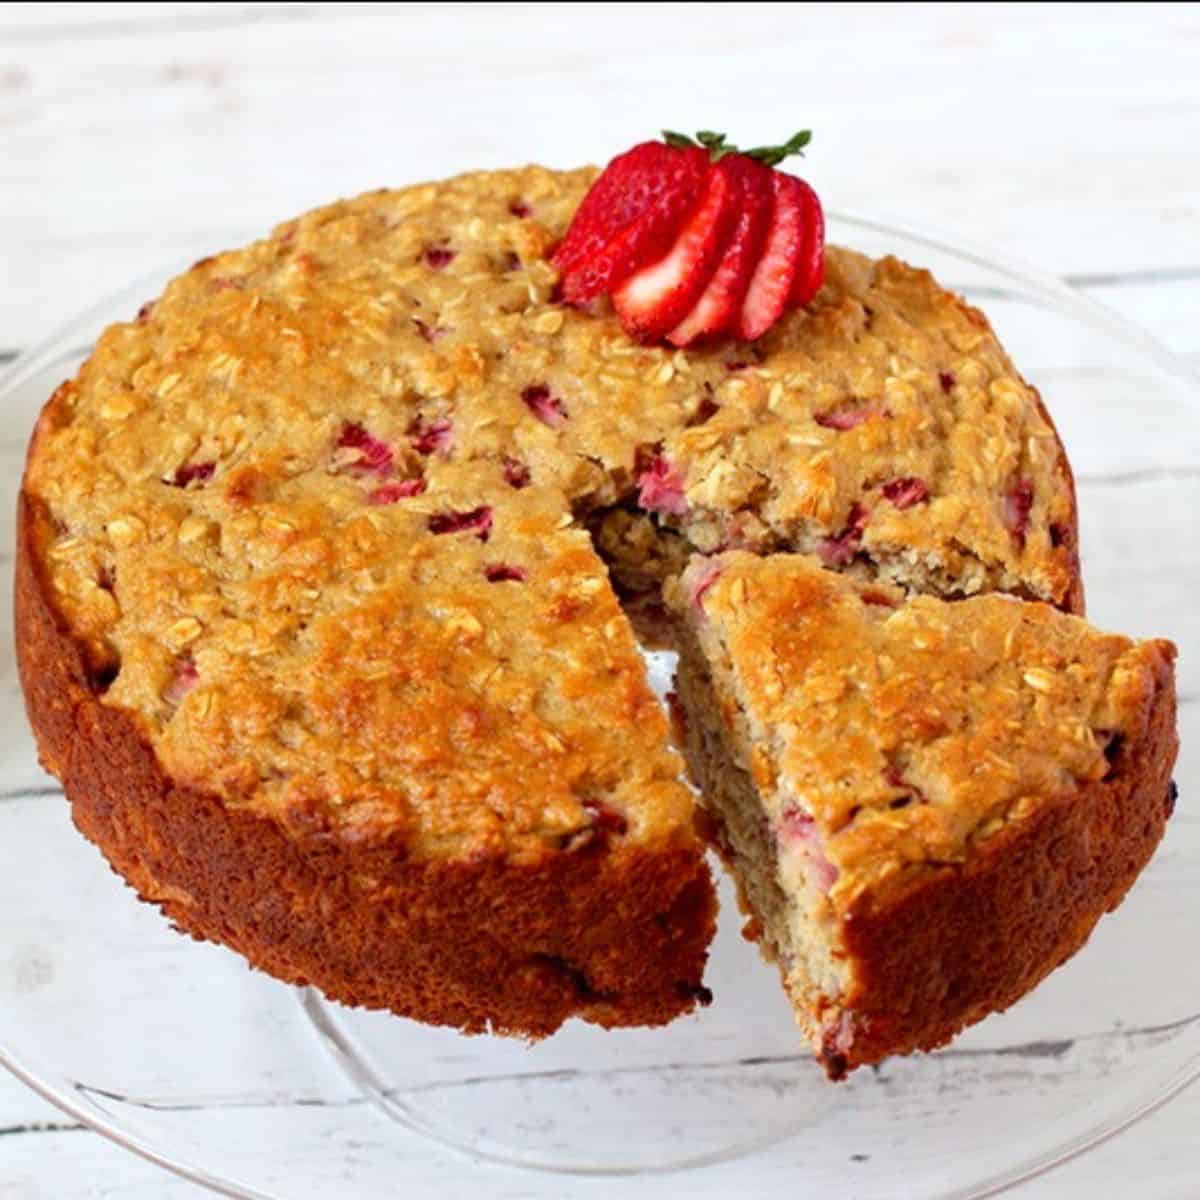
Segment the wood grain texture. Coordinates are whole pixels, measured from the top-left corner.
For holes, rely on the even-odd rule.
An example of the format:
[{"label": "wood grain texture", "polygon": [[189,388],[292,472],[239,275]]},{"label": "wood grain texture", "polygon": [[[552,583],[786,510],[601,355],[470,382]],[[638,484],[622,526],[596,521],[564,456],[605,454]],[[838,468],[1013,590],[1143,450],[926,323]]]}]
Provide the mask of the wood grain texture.
[{"label": "wood grain texture", "polygon": [[[0,13],[0,354],[37,342],[87,302],[166,262],[208,252],[336,195],[484,166],[535,159],[559,166],[606,156],[663,125],[713,125],[761,141],[806,124],[818,132],[804,170],[833,207],[889,215],[971,239],[1063,275],[1200,363],[1200,71],[1200,9],[1195,6],[690,6],[686,22],[674,6],[531,6],[9,4]],[[1112,439],[1111,461],[1080,484],[1086,535],[1125,549],[1146,583],[1136,606],[1110,580],[1089,576],[1093,613],[1100,622],[1152,633],[1167,570],[1200,579],[1194,515],[1171,507],[1156,471],[1194,472],[1200,505],[1200,447],[1176,444],[1171,430],[1133,428]],[[195,1200],[207,1194],[83,1130],[14,1079],[0,1074],[0,1200]],[[1090,1200],[1093,1196],[1194,1200],[1200,1170],[1194,1090],[1120,1139],[1013,1193],[1025,1200]],[[394,1185],[406,1197],[586,1198],[612,1195],[612,1181],[572,1180],[477,1165],[415,1138]],[[752,1188],[739,1163],[681,1177],[697,1197],[793,1195],[803,1166],[785,1144],[756,1160]],[[20,940],[0,940],[0,991],[38,969],[36,955]],[[5,430],[0,449],[0,498],[6,500],[26,431]],[[637,1200],[676,1195],[681,1178],[623,1181],[619,1194]],[[8,772],[0,805],[17,792],[51,786],[30,761]],[[1183,648],[1180,700],[1200,704],[1200,675]],[[336,1108],[312,1106],[310,1132],[318,1142],[337,1120]],[[1068,414],[1067,441],[1090,436],[1085,407]],[[0,730],[0,756],[9,763],[24,730]],[[855,1161],[838,1183],[853,1197]],[[1148,520],[1166,536],[1145,538]]]}]

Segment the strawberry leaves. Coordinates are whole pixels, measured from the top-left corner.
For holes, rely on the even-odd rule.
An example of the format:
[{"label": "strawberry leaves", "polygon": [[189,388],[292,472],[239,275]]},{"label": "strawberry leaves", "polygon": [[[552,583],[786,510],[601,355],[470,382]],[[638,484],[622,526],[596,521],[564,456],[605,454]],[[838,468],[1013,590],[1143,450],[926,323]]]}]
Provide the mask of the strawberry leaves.
[{"label": "strawberry leaves", "polygon": [[698,131],[693,139],[679,132],[664,130],[661,134],[666,145],[679,149],[700,147],[708,151],[711,162],[716,163],[728,155],[739,154],[757,161],[768,167],[773,167],[794,155],[803,156],[804,148],[811,143],[813,133],[809,130],[800,130],[785,142],[779,145],[758,147],[744,151],[728,143],[725,134],[708,130]]}]

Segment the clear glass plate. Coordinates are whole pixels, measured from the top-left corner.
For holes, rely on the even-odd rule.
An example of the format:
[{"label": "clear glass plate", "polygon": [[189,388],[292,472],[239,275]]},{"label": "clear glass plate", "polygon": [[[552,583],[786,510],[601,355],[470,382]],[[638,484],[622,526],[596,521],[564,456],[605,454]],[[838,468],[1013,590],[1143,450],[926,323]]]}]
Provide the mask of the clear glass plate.
[{"label": "clear glass plate", "polygon": [[[5,632],[0,705],[0,1060],[55,1104],[125,1146],[229,1196],[297,1200],[349,1193],[362,1200],[393,1195],[436,1172],[467,1191],[499,1178],[523,1194],[562,1195],[568,1186],[497,1165],[562,1172],[642,1174],[636,1194],[745,1190],[799,1200],[850,1189],[857,1200],[963,1200],[992,1195],[1100,1142],[1175,1095],[1200,1072],[1200,957],[1192,954],[1200,877],[1200,822],[1187,804],[1199,774],[1200,716],[1195,597],[1200,593],[1200,380],[1143,333],[1054,280],[895,226],[843,215],[830,220],[835,241],[921,263],[986,309],[1019,366],[1044,394],[1077,469],[1090,614],[1096,623],[1139,635],[1169,635],[1180,643],[1181,803],[1162,849],[1123,907],[1102,922],[1088,947],[1015,1008],[972,1029],[944,1052],[888,1062],[837,1087],[826,1082],[801,1045],[774,973],[739,936],[740,919],[728,893],[707,979],[717,997],[710,1008],[659,1031],[604,1032],[575,1023],[539,1045],[464,1036],[387,1016],[346,1010],[252,972],[232,953],[181,938],[123,885],[73,829],[61,793],[37,767],[16,681],[11,633]],[[11,368],[1,386],[4,511],[12,512],[25,443],[38,409],[58,382],[75,371],[101,327],[132,316],[174,270],[109,298]],[[670,677],[666,656],[654,656],[652,671],[660,686]],[[5,525],[2,570],[11,572],[12,528]],[[687,1182],[660,1173],[690,1166]]]}]

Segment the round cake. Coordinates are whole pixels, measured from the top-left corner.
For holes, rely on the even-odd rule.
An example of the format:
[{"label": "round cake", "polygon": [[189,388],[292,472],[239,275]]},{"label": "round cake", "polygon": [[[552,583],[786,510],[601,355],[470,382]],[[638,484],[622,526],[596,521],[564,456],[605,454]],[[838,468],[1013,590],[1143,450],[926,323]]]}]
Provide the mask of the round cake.
[{"label": "round cake", "polygon": [[233,947],[261,969],[343,1000],[458,1028],[544,1035],[573,1015],[606,1025],[662,1023],[708,997],[701,979],[715,912],[712,884],[667,722],[647,684],[636,635],[671,637],[659,603],[661,587],[696,552],[808,553],[825,568],[950,600],[993,591],[1082,612],[1074,491],[1066,457],[1037,393],[1019,377],[982,316],[919,269],[830,247],[822,291],[757,340],[679,349],[631,341],[605,298],[580,307],[562,303],[550,258],[596,173],[531,167],[370,194],[305,214],[258,243],[199,262],[128,322],[106,330],[83,369],[47,403],[31,445],[20,501],[16,610],[21,676],[43,763],[62,780],[76,823],[129,882],[183,931]]}]

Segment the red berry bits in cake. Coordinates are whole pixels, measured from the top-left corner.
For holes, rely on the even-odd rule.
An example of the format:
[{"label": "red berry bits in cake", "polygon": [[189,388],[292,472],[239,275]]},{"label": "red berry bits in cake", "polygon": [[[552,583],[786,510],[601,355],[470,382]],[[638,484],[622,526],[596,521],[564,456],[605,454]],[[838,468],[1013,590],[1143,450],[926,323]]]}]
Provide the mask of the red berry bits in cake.
[{"label": "red berry bits in cake", "polygon": [[521,399],[538,420],[552,428],[558,428],[567,420],[568,414],[562,400],[552,394],[550,388],[542,383],[525,388],[522,393]]},{"label": "red berry bits in cake", "polygon": [[512,488],[519,490],[527,486],[530,482],[530,472],[527,465],[511,457],[505,457],[503,461],[503,472],[505,480]]},{"label": "red berry bits in cake", "polygon": [[704,424],[720,411],[720,407],[712,398],[710,391],[706,390],[705,394],[701,396],[692,415],[687,422],[687,426],[691,428]]},{"label": "red berry bits in cake", "polygon": [[837,868],[829,861],[824,852],[820,834],[814,818],[796,807],[784,810],[780,819],[779,834],[784,846],[803,855],[809,864],[811,882],[821,893],[828,894],[836,883],[838,875]]},{"label": "red berry bits in cake", "polygon": [[372,490],[367,497],[367,502],[372,505],[379,506],[388,505],[423,493],[426,488],[426,481],[419,477],[384,484]]},{"label": "red berry bits in cake", "polygon": [[869,512],[860,505],[855,504],[849,513],[846,527],[838,534],[824,539],[818,544],[817,553],[823,563],[830,567],[840,567],[848,565],[856,557],[861,543],[863,531],[869,518]]},{"label": "red berry bits in cake", "polygon": [[192,484],[202,484],[210,480],[215,472],[216,465],[214,461],[199,462],[186,464],[179,467],[167,481],[171,486],[185,488]]},{"label": "red berry bits in cake", "polygon": [[624,835],[628,830],[628,822],[625,816],[614,807],[605,801],[590,797],[582,800],[582,807],[589,821],[587,825],[569,834],[564,844],[563,848],[570,852],[577,852],[606,843],[610,838]]},{"label": "red berry bits in cake", "polygon": [[949,394],[955,386],[956,382],[955,376],[949,372],[940,372],[938,377],[940,386],[944,393]]},{"label": "red berry bits in cake", "polygon": [[515,200],[509,203],[509,210],[510,214],[519,219],[526,219],[532,215],[532,208],[526,202],[519,200]]},{"label": "red berry bits in cake", "polygon": [[644,471],[637,477],[639,506],[649,511],[679,516],[685,515],[689,509],[684,492],[683,480],[677,468],[661,456],[655,456]]},{"label": "red berry bits in cake", "polygon": [[899,509],[904,510],[927,501],[929,497],[928,487],[924,481],[914,476],[893,480],[883,486],[882,491],[884,497]]},{"label": "red berry bits in cake", "polygon": [[[394,451],[389,443],[370,434],[360,422],[348,422],[343,425],[336,444],[338,462],[354,475],[372,475],[385,480],[392,475],[396,465]],[[423,493],[427,482],[421,477],[384,481],[367,494],[366,502],[373,506],[384,506]],[[428,454],[449,445],[450,434],[449,422],[437,421],[427,424],[418,417],[411,428],[410,439],[419,453]]]},{"label": "red berry bits in cake", "polygon": [[493,512],[489,506],[483,506],[464,512],[451,512],[431,515],[428,526],[432,533],[439,535],[466,532],[471,532],[483,542],[488,540],[493,523]]},{"label": "red berry bits in cake", "polygon": [[885,414],[878,410],[867,407],[830,410],[814,414],[814,421],[823,427],[843,431],[853,429],[867,421]]},{"label": "red berry bits in cake", "polygon": [[693,139],[668,131],[662,143],[645,143],[612,161],[586,195],[552,261],[562,273],[560,298],[575,306],[608,292],[627,334],[642,342],[666,339],[680,347],[725,333],[751,340],[764,334],[788,309],[810,302],[824,278],[824,220],[819,200],[807,183],[773,169],[787,156],[801,152],[812,136],[804,130],[782,145],[739,151],[720,134],[704,131]]},{"label": "red berry bits in cake", "polygon": [[453,426],[448,418],[438,418],[427,423],[423,418],[419,418],[410,429],[409,438],[414,450],[421,455],[427,456],[436,453],[446,455],[453,440]]},{"label": "red berry bits in cake", "polygon": [[195,663],[191,657],[182,657],[176,661],[174,674],[171,681],[163,693],[163,699],[169,704],[178,705],[187,693],[193,689],[199,681],[199,673]]},{"label": "red berry bits in cake", "polygon": [[426,266],[434,270],[444,270],[458,255],[447,244],[438,244],[427,247],[422,254],[422,260]]},{"label": "red berry bits in cake", "polygon": [[1029,480],[1023,479],[1014,484],[1004,498],[1003,507],[1003,519],[1005,525],[1019,546],[1024,546],[1034,499],[1033,485]]},{"label": "red berry bits in cake", "polygon": [[353,471],[386,475],[391,469],[393,461],[393,451],[387,443],[370,435],[362,424],[349,422],[343,426],[337,442],[337,449],[358,451],[358,456],[346,464]]},{"label": "red berry bits in cake", "polygon": [[525,568],[509,564],[498,563],[487,565],[484,569],[485,578],[490,582],[524,582],[528,576],[528,572]]}]

